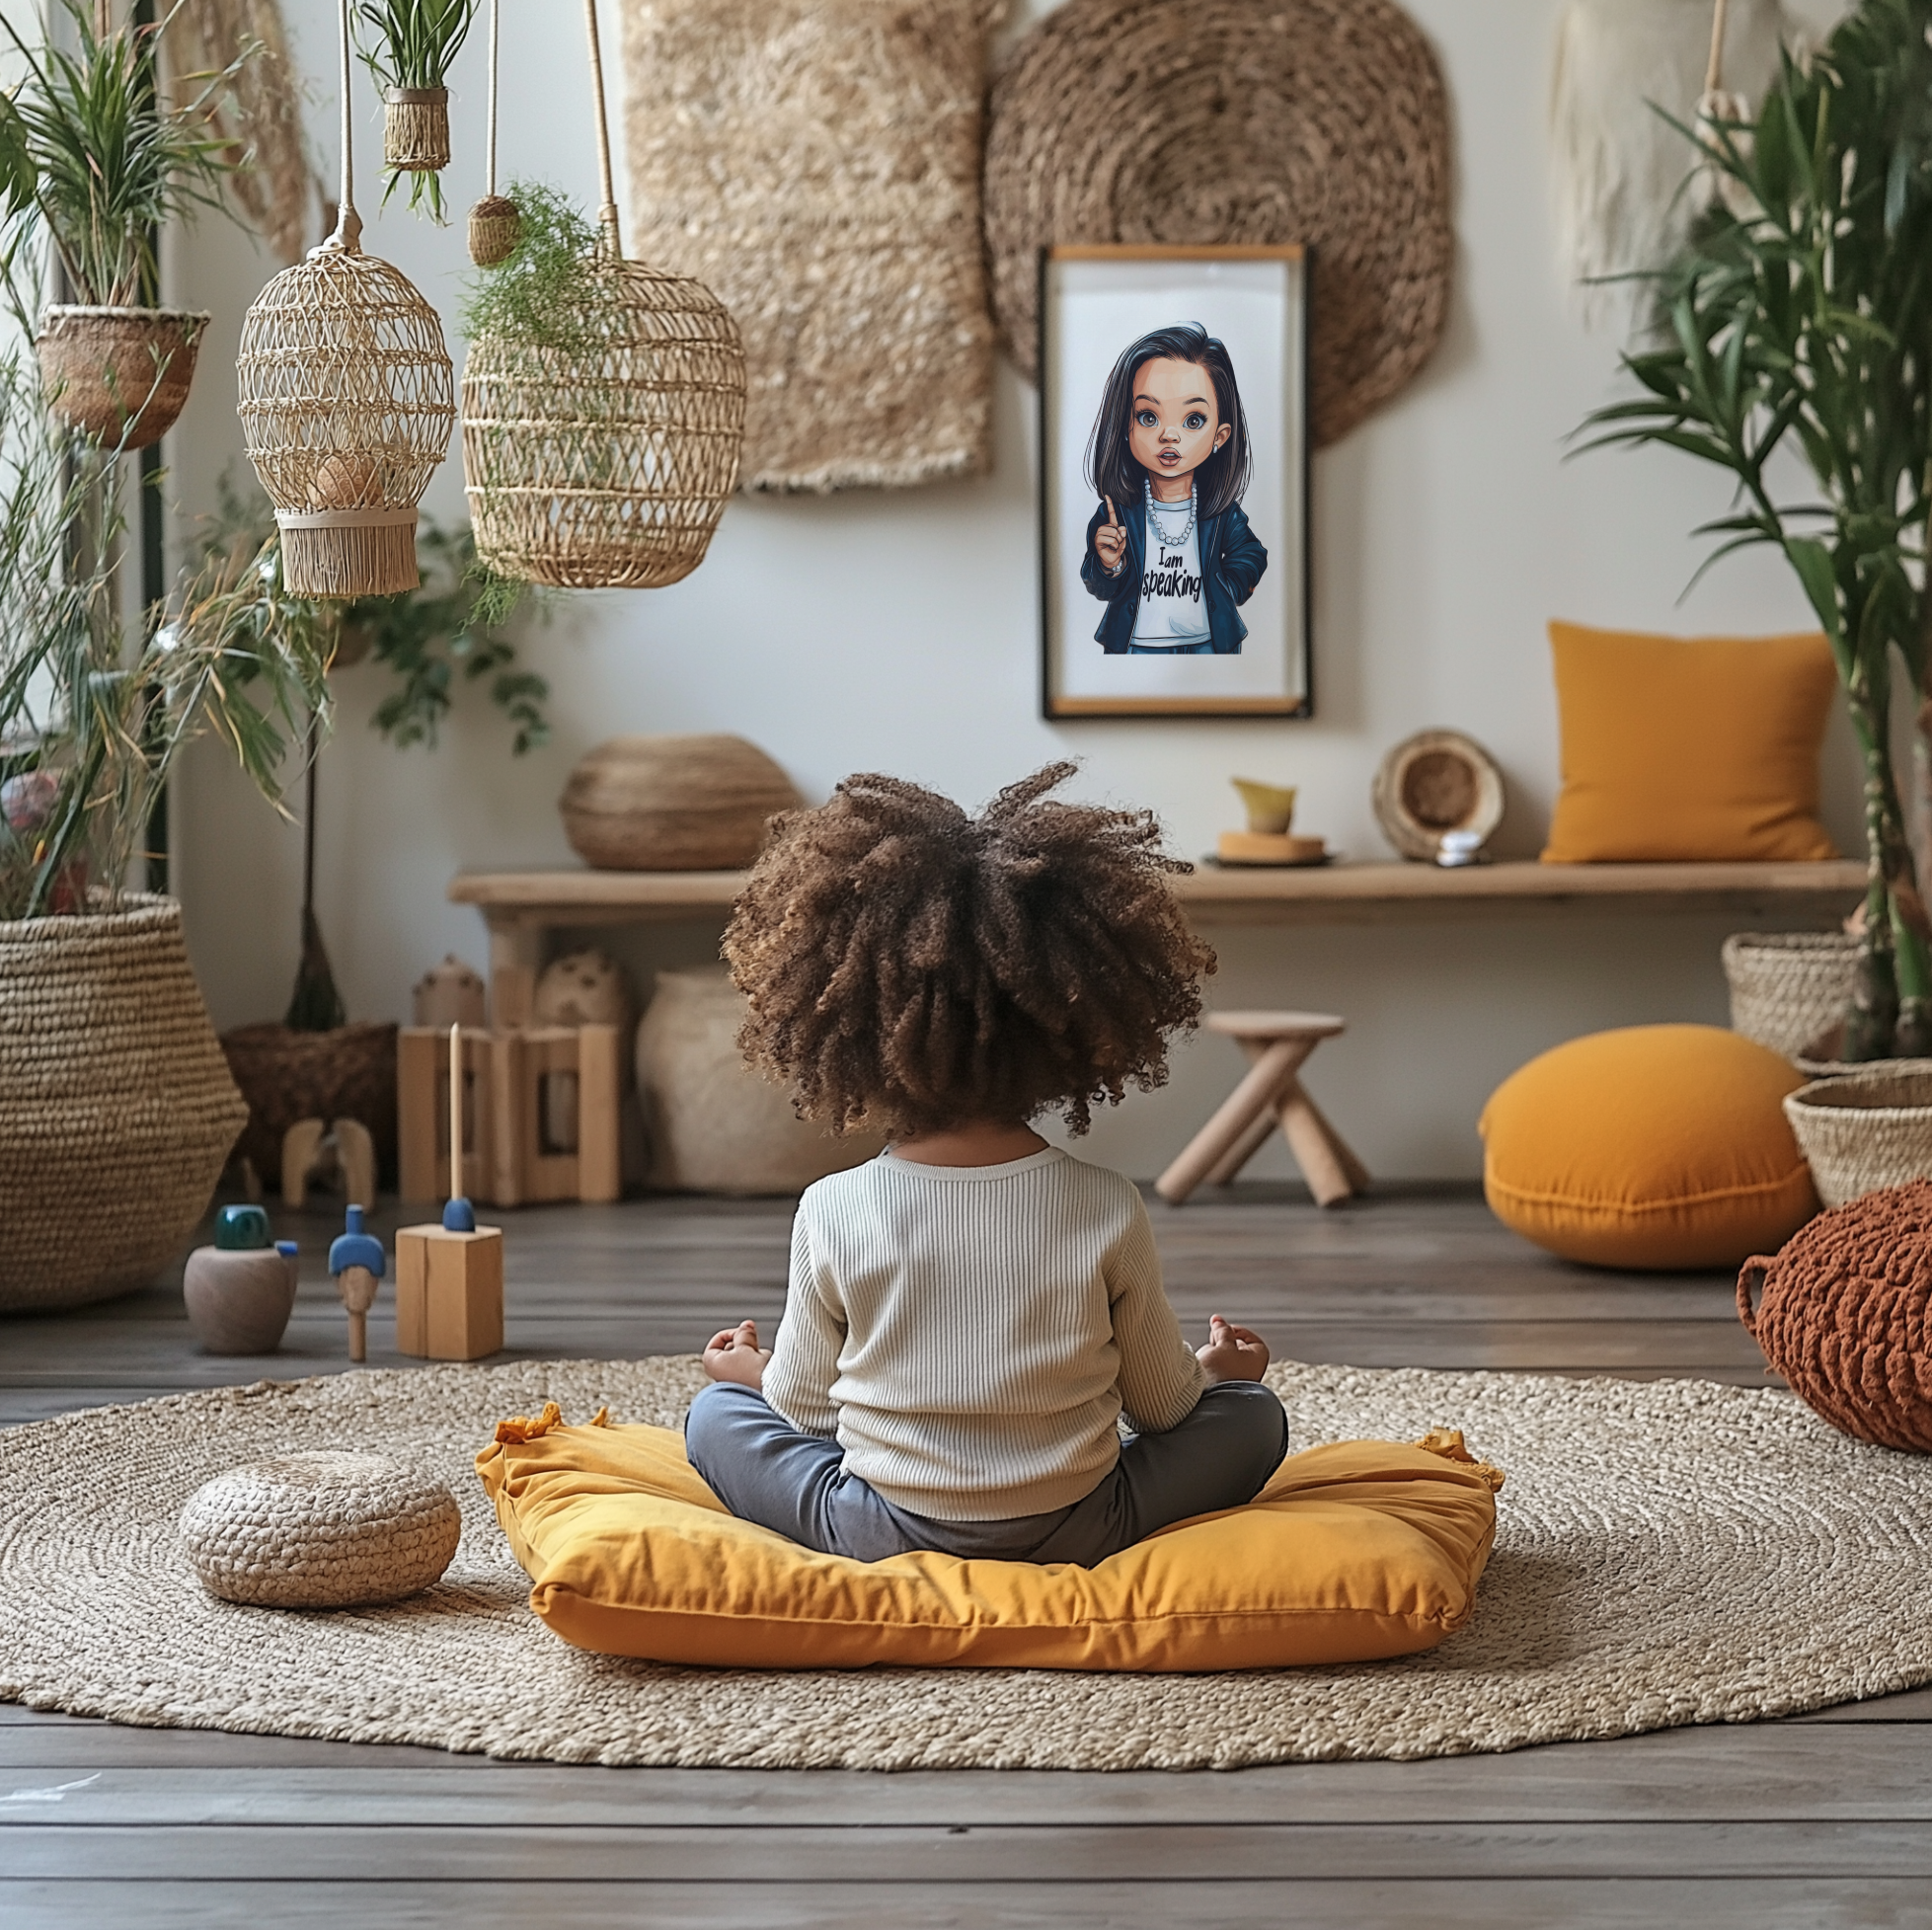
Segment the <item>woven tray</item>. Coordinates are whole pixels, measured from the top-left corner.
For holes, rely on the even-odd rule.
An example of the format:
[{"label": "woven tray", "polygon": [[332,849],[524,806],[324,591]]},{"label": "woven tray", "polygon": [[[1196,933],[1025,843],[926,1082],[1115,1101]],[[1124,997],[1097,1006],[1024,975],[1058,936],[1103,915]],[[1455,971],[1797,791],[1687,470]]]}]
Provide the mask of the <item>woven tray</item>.
[{"label": "woven tray", "polygon": [[1024,37],[1000,70],[991,97],[983,194],[994,312],[1008,352],[1029,377],[1037,373],[1039,251],[1051,243],[1304,243],[1315,251],[1309,379],[1314,444],[1330,444],[1400,390],[1430,357],[1446,318],[1453,251],[1448,112],[1443,80],[1426,37],[1392,0],[1068,0]]}]

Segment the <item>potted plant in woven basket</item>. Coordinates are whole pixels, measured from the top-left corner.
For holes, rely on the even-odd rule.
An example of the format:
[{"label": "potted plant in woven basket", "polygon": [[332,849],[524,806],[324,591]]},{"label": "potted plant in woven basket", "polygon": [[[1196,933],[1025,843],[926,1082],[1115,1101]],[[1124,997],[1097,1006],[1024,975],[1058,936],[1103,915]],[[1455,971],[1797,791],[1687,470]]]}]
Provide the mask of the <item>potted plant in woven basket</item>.
[{"label": "potted plant in woven basket", "polygon": [[85,556],[110,557],[121,532],[110,523],[76,546],[72,532],[101,502],[87,472],[75,474],[43,410],[37,371],[17,358],[0,357],[0,1311],[76,1305],[144,1284],[179,1249],[203,1209],[245,1116],[188,962],[177,903],[124,890],[161,786],[186,743],[212,729],[263,792],[276,798],[288,743],[327,692],[322,658],[253,620],[252,558],[212,561],[192,578],[136,643],[122,636],[109,568],[87,569]]},{"label": "potted plant in woven basket", "polygon": [[5,14],[0,21],[27,72],[17,92],[0,98],[0,172],[18,243],[45,236],[73,299],[45,308],[36,340],[51,408],[63,423],[103,445],[132,450],[154,443],[172,425],[187,402],[206,312],[147,307],[158,284],[157,238],[164,224],[218,204],[222,180],[242,164],[212,118],[216,108],[250,53],[220,71],[181,82],[182,99],[164,99],[156,69],[166,25],[109,28],[78,0],[62,0],[74,49],[26,41]]},{"label": "potted plant in woven basket", "polygon": [[[1850,1063],[1932,1054],[1932,932],[1903,819],[1890,734],[1894,663],[1924,697],[1932,664],[1932,599],[1926,585],[1932,489],[1932,0],[1863,0],[1803,66],[1788,56],[1756,115],[1715,94],[1688,136],[1708,205],[1682,250],[1654,275],[1657,327],[1651,341],[1623,357],[1643,393],[1591,415],[1592,445],[1660,443],[1721,467],[1737,482],[1734,511],[1700,530],[1723,539],[1712,560],[1748,545],[1771,544],[1788,560],[1833,650],[1863,762],[1869,874],[1857,973],[1838,1051]],[[1797,456],[1816,487],[1805,502],[1772,470]]]},{"label": "potted plant in woven basket", "polygon": [[[547,739],[546,683],[518,663],[514,646],[494,627],[513,610],[523,586],[493,583],[476,572],[468,531],[443,529],[425,517],[417,540],[422,582],[415,590],[337,603],[288,595],[279,576],[276,528],[265,503],[225,493],[210,549],[259,555],[260,621],[296,628],[336,672],[366,662],[395,676],[395,687],[374,707],[373,727],[397,745],[435,744],[458,680],[484,684],[493,703],[513,728],[513,753],[519,755]],[[318,761],[308,762],[300,963],[283,1021],[237,1026],[222,1036],[221,1046],[248,1106],[248,1122],[236,1149],[259,1186],[279,1175],[284,1133],[300,1119],[356,1119],[370,1130],[381,1174],[393,1176],[397,1151],[395,1024],[349,1020],[331,966],[314,899]]]},{"label": "potted plant in woven basket", "polygon": [[358,51],[383,94],[385,114],[385,160],[390,174],[384,201],[405,173],[411,178],[410,205],[413,210],[426,201],[433,220],[444,220],[439,172],[450,162],[447,73],[473,23],[479,0],[361,0],[354,15]]}]

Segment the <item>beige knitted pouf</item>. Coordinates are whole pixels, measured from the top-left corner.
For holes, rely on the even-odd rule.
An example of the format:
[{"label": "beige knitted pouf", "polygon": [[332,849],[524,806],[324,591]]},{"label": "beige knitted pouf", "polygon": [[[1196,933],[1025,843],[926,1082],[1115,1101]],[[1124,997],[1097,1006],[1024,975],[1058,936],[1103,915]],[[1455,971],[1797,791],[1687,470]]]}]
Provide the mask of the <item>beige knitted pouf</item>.
[{"label": "beige knitted pouf", "polygon": [[182,1544],[205,1590],[225,1600],[280,1608],[333,1608],[386,1603],[425,1588],[439,1579],[457,1550],[461,1525],[458,1505],[446,1487],[382,1457],[362,1452],[320,1450],[278,1456],[238,1466],[206,1483],[189,1499],[181,1518]]}]

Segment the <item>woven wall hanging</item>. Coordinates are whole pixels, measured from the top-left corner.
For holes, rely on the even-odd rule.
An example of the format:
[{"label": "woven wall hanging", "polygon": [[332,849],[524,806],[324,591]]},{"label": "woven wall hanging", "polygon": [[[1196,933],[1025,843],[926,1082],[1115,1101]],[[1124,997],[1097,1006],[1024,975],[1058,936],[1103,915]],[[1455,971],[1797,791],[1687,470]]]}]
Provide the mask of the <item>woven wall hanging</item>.
[{"label": "woven wall hanging", "polygon": [[339,7],[342,105],[342,177],[339,224],[330,239],[270,280],[246,314],[238,358],[238,405],[247,453],[276,511],[285,586],[294,595],[340,599],[401,591],[418,586],[416,536],[419,499],[446,453],[454,424],[453,372],[436,312],[398,270],[359,248],[361,224],[353,204],[348,0]]},{"label": "woven wall hanging", "polygon": [[1409,382],[1433,351],[1445,319],[1452,256],[1448,109],[1437,61],[1420,29],[1390,0],[1069,0],[1027,34],[1003,64],[992,90],[984,178],[985,231],[994,311],[1009,352],[1030,377],[1037,366],[1039,250],[1051,243],[1304,243],[1314,250],[1310,373],[1313,442],[1331,444]]},{"label": "woven wall hanging", "polygon": [[519,340],[485,330],[472,344],[461,384],[466,494],[480,560],[502,576],[556,587],[657,587],[680,580],[700,564],[737,478],[745,402],[744,357],[733,316],[701,281],[623,259],[616,208],[595,0],[584,1],[602,200],[597,255],[567,296],[568,346]]},{"label": "woven wall hanging", "polygon": [[704,279],[730,307],[744,336],[749,383],[742,486],[753,490],[825,492],[855,486],[902,487],[988,466],[992,353],[979,233],[980,133],[987,40],[1005,0],[626,0],[624,34],[628,94],[626,125],[635,239],[642,254]]}]

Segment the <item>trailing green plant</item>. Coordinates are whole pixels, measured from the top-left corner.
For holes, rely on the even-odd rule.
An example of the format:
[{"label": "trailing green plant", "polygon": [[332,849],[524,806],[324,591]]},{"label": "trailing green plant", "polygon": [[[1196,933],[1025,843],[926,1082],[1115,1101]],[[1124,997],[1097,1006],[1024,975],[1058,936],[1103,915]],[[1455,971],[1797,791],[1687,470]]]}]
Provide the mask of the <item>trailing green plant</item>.
[{"label": "trailing green plant", "polygon": [[[486,685],[489,699],[512,728],[511,753],[519,756],[548,740],[548,683],[520,665],[514,643],[498,633],[531,594],[529,586],[498,578],[478,564],[468,525],[446,528],[425,513],[419,527],[418,560],[422,582],[416,590],[340,602],[287,598],[328,635],[332,667],[347,669],[370,659],[392,672],[397,684],[375,707],[372,728],[397,746],[435,745],[461,686]],[[260,544],[278,555],[272,511],[261,495],[241,496],[224,477],[204,545],[210,552]]]},{"label": "trailing green plant", "polygon": [[163,100],[156,81],[157,45],[189,0],[182,0],[159,24],[99,30],[92,9],[78,0],[60,0],[75,41],[71,51],[48,39],[30,43],[2,11],[0,23],[27,71],[18,90],[0,99],[0,204],[12,216],[36,210],[78,303],[123,307],[151,302],[157,282],[156,239],[163,225],[220,205],[222,184],[245,160],[237,157],[214,117],[216,108],[254,49],[250,47],[221,71],[186,77],[184,99]]},{"label": "trailing green plant", "polygon": [[564,194],[545,184],[517,181],[507,190],[520,217],[516,242],[502,264],[474,272],[467,281],[460,323],[470,341],[487,337],[535,348],[574,352],[594,347],[602,337],[601,318],[615,308],[618,292],[596,225]]},{"label": "trailing green plant", "polygon": [[[1657,443],[1726,469],[1738,483],[1734,511],[1697,530],[1723,539],[1703,567],[1739,549],[1768,543],[1786,556],[1828,638],[1862,755],[1869,868],[1863,975],[1846,1022],[1846,1058],[1932,1054],[1932,933],[1905,830],[1891,745],[1893,663],[1901,662],[1920,696],[1926,694],[1932,603],[1927,593],[1928,515],[1932,515],[1932,0],[1864,0],[1803,67],[1787,56],[1754,120],[1718,125],[1705,136],[1702,163],[1729,183],[1740,216],[1719,201],[1654,280],[1659,320],[1655,340],[1623,357],[1643,396],[1592,413],[1587,446]],[[1802,458],[1817,491],[1813,501],[1784,502],[1771,466],[1784,449]]]},{"label": "trailing green plant", "polygon": [[157,798],[183,748],[207,732],[223,739],[255,786],[281,811],[290,744],[329,708],[326,641],[287,607],[272,555],[242,546],[208,555],[130,642],[116,619],[113,572],[87,559],[111,556],[122,533],[111,512],[103,523],[99,472],[113,454],[77,464],[45,420],[37,371],[17,357],[0,358],[0,919],[113,907],[139,849]]},{"label": "trailing green plant", "polygon": [[[478,9],[478,0],[359,0],[352,19],[357,51],[379,89],[433,90],[446,88],[448,71],[469,31]],[[411,177],[410,206],[413,211],[426,201],[432,218],[441,223],[444,217],[439,174],[434,170],[390,170],[385,187],[385,205],[404,172]]]}]

